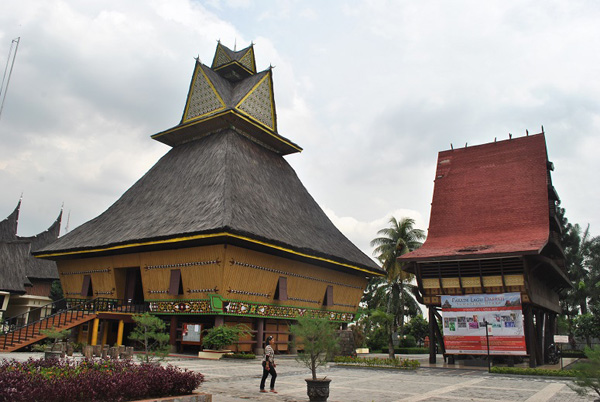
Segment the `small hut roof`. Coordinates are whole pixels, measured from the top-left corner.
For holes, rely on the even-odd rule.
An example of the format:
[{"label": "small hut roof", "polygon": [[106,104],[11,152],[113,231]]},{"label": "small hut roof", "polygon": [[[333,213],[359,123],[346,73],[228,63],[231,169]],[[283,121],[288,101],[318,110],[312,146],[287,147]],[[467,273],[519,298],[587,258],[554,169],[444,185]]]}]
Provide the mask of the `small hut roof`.
[{"label": "small hut roof", "polygon": [[20,199],[14,211],[6,218],[0,222],[0,241],[11,241],[16,239],[19,213],[20,211],[21,201]]},{"label": "small hut roof", "polygon": [[[56,263],[53,261],[37,259],[30,255],[26,261],[26,274],[28,278],[43,279],[59,279]],[[59,215],[52,225],[45,231],[30,237],[20,237],[18,238],[30,244],[30,250],[33,251],[46,247],[59,237],[62,214],[62,210]]]},{"label": "small hut roof", "polygon": [[227,129],[193,141],[179,145],[170,150],[164,157],[103,214],[77,228],[35,254],[41,257],[54,258],[74,253],[98,252],[109,249],[124,248],[174,239],[202,238],[203,235],[222,234],[244,238],[298,254],[328,261],[343,267],[377,274],[384,273],[375,263],[348,240],[333,224],[306,190],[289,164],[279,155],[251,141],[238,132]]},{"label": "small hut roof", "polygon": [[45,231],[37,235],[29,237],[25,237],[14,235],[13,239],[0,239],[0,290],[18,293],[25,293],[25,285],[31,285],[30,279],[54,280],[59,278],[55,261],[42,260],[35,258],[30,254],[32,249],[44,247],[57,239],[59,234],[62,210],[55,222]]},{"label": "small hut roof", "polygon": [[31,284],[25,273],[26,271],[26,260],[33,257],[29,256],[30,246],[28,243],[14,241],[10,242],[0,242],[0,290],[16,293],[25,293],[25,285]]},{"label": "small hut roof", "polygon": [[550,179],[545,138],[543,133],[481,145],[439,152],[428,236],[422,247],[401,257],[400,260],[409,261],[506,255],[539,254],[549,240],[549,191],[554,192]]}]

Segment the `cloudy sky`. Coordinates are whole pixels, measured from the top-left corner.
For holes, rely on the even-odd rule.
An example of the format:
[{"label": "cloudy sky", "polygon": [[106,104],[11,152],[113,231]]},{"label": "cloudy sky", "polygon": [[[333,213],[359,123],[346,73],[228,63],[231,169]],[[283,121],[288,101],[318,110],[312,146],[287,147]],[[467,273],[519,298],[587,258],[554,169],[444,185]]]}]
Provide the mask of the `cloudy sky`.
[{"label": "cloudy sky", "polygon": [[21,38],[0,124],[0,220],[10,214],[23,193],[19,234],[26,236],[45,230],[54,220],[64,202],[63,234],[67,223],[70,230],[102,213],[170,148],[148,137],[179,123],[196,56],[210,66],[217,40],[239,49],[254,42],[258,69],[273,65],[279,132],[304,147],[304,152],[286,157],[310,192],[339,228],[364,251],[370,254],[369,242],[391,217],[413,216],[419,228],[427,229],[437,153],[450,148],[493,141],[545,129],[550,160],[555,163],[554,182],[570,221],[590,225],[593,234],[600,234],[599,190],[600,110],[600,3],[595,1],[276,1],[104,0],[100,1],[4,0],[0,12],[0,67],[3,73],[12,39]]}]

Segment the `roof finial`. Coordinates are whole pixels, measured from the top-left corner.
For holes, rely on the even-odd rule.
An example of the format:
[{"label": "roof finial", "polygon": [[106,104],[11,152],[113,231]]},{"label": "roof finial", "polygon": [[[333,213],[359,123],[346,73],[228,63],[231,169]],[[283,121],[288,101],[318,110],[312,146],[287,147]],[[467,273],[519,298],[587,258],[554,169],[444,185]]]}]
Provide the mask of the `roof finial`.
[{"label": "roof finial", "polygon": [[450,146],[451,144],[451,148],[453,151],[453,144],[451,142]]},{"label": "roof finial", "polygon": [[495,137],[494,140],[494,142],[497,142],[497,137]]},{"label": "roof finial", "polygon": [[468,145],[468,144],[466,141],[465,146],[466,149]]},{"label": "roof finial", "polygon": [[542,134],[544,134],[544,129],[543,125],[541,126]]},{"label": "roof finial", "polygon": [[526,128],[526,136],[530,135],[529,134],[528,130]]},{"label": "roof finial", "polygon": [[513,134],[509,133],[509,139],[512,139],[512,135]]}]

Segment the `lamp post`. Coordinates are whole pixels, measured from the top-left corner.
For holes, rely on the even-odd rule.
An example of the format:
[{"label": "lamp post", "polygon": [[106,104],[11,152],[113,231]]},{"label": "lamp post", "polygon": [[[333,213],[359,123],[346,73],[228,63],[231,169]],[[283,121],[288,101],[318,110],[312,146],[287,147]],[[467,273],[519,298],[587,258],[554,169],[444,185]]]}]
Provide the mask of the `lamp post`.
[{"label": "lamp post", "polygon": [[486,331],[486,337],[487,351],[488,369],[488,373],[491,373],[491,365],[490,352],[489,335],[488,324],[487,320],[484,319],[483,323],[484,323]]}]

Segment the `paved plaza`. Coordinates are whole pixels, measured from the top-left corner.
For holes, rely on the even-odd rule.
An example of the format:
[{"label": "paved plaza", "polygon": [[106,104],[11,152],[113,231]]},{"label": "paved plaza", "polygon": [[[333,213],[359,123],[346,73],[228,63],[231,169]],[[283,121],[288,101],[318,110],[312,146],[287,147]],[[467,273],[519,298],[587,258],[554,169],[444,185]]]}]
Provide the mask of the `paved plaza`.
[{"label": "paved plaza", "polygon": [[[425,366],[416,371],[403,371],[384,369],[370,369],[339,367],[333,364],[319,371],[319,375],[332,379],[329,402],[392,402],[396,401],[409,402],[450,402],[465,401],[488,402],[511,402],[515,401],[534,402],[548,401],[553,402],[594,401],[594,396],[580,397],[568,387],[569,380],[532,377],[489,374],[485,369],[477,369],[426,367],[426,357],[420,356]],[[213,394],[213,402],[264,401],[282,401],[286,402],[307,401],[305,380],[309,375],[309,371],[292,358],[285,356],[276,358],[278,376],[276,386],[279,394],[259,393],[258,388],[262,371],[259,359],[246,361],[224,359],[219,361],[203,360],[194,358],[171,356],[168,363],[205,374],[205,381],[199,391]],[[42,354],[22,353],[0,354],[0,358],[16,358],[22,361],[30,356],[41,357]]]}]

